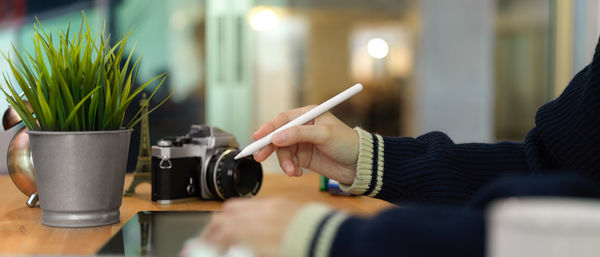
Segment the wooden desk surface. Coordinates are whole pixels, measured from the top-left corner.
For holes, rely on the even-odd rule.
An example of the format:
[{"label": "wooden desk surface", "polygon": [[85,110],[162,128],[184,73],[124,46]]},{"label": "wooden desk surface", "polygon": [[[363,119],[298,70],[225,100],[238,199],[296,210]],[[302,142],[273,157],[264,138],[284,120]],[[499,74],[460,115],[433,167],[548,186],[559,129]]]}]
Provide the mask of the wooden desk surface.
[{"label": "wooden desk surface", "polygon": [[[124,197],[121,209],[121,222],[113,225],[90,228],[58,228],[48,227],[41,224],[41,216],[42,212],[39,205],[35,208],[28,208],[25,203],[27,197],[17,189],[8,175],[0,175],[0,255],[10,254],[29,255],[39,254],[56,255],[92,255],[136,213],[143,210],[220,210],[222,203],[214,201],[193,201],[169,205],[159,205],[150,201],[150,184],[144,184],[137,187],[137,195],[131,197]],[[264,178],[263,185],[257,197],[262,198],[267,197],[282,196],[300,202],[310,202],[315,201],[329,204],[338,209],[357,214],[372,214],[384,208],[389,207],[389,203],[380,200],[363,197],[350,197],[332,196],[325,192],[318,192],[318,175],[313,173],[307,173],[301,177],[290,178],[282,174],[275,174],[267,173]],[[132,178],[129,174],[125,182],[125,188],[129,185]]]}]

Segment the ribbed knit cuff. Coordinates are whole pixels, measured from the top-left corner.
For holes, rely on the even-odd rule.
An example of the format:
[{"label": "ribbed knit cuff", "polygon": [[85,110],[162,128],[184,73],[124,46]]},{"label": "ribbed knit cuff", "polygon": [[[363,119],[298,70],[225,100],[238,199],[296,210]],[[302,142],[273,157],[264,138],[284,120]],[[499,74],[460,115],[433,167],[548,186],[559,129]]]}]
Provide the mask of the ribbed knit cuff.
[{"label": "ribbed knit cuff", "polygon": [[314,203],[304,207],[297,213],[288,227],[283,239],[282,253],[281,256],[288,257],[303,257],[307,256],[324,257],[329,255],[329,252],[339,226],[348,216],[347,214],[335,211],[326,205]]},{"label": "ribbed knit cuff", "polygon": [[357,164],[356,176],[351,186],[340,184],[341,189],[352,194],[361,195],[366,195],[370,197],[376,196],[380,191],[383,183],[384,143],[383,139],[380,135],[372,134],[358,127],[353,128],[359,133],[359,154]]}]

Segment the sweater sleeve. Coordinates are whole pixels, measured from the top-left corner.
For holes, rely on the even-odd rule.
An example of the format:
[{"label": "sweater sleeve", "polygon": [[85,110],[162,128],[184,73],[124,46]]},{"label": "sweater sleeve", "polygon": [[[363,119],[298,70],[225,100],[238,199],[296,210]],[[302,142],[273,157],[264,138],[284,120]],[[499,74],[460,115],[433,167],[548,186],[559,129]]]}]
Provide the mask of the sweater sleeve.
[{"label": "sweater sleeve", "polygon": [[383,212],[372,218],[365,218],[351,217],[346,219],[340,224],[336,235],[331,243],[328,256],[460,256],[464,257],[485,256],[485,220],[483,212],[470,209],[450,206],[443,207],[427,206],[422,206],[418,208],[394,208]]},{"label": "sweater sleeve", "polygon": [[322,256],[323,257],[328,256],[332,245],[333,239],[337,234],[340,224],[348,218],[348,215],[342,212],[336,212],[327,205],[316,203],[311,203],[300,210],[294,217],[283,238],[281,256],[290,257]]},{"label": "sweater sleeve", "polygon": [[494,178],[503,175],[529,172],[523,143],[506,142],[491,144],[472,143],[462,144],[454,144],[446,134],[439,132],[431,132],[417,138],[408,138],[384,137],[376,134],[372,134],[359,128],[355,128],[359,134],[359,156],[357,166],[357,175],[352,185],[343,185],[342,189],[354,194],[365,195],[389,201],[412,201],[446,203],[457,203],[465,201],[478,189]]},{"label": "sweater sleeve", "polygon": [[485,225],[483,212],[470,209],[449,206],[445,207],[396,208],[390,209],[370,218],[364,218],[349,216],[344,213],[335,211],[322,204],[310,204],[302,209],[295,216],[283,239],[282,256],[288,257],[363,256],[484,256]]},{"label": "sweater sleeve", "polygon": [[288,227],[284,240],[282,256],[405,256],[484,256],[486,239],[485,224],[486,211],[489,205],[499,199],[515,197],[574,197],[578,199],[589,198],[597,200],[600,196],[600,188],[599,184],[585,177],[567,173],[543,174],[532,176],[510,176],[495,180],[484,187],[464,206],[406,205],[401,208],[391,208],[373,217],[363,218],[349,216],[342,212],[338,212],[323,204],[311,204],[304,207],[297,213]]}]

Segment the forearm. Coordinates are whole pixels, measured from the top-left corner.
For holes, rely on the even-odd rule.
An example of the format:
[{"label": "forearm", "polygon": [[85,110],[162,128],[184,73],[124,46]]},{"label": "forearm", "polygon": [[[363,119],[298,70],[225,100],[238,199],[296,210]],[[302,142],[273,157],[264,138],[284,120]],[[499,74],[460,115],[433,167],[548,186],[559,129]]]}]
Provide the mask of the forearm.
[{"label": "forearm", "polygon": [[343,189],[352,193],[375,197],[390,201],[412,200],[451,203],[460,202],[466,200],[478,189],[492,179],[502,175],[525,172],[528,170],[522,143],[472,144],[454,144],[445,134],[438,132],[429,133],[417,138],[402,138],[384,137],[367,132],[357,127],[360,140],[359,159],[357,165],[357,175],[354,182],[351,186],[343,186]]}]

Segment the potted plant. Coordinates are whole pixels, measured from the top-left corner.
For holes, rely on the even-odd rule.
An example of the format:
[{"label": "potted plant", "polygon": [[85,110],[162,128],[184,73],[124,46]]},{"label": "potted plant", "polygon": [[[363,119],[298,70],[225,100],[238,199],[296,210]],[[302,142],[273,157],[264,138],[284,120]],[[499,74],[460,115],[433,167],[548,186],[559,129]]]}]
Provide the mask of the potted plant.
[{"label": "potted plant", "polygon": [[[42,223],[49,226],[68,227],[83,227],[104,225],[119,222],[120,212],[131,129],[142,118],[141,109],[146,106],[165,80],[166,74],[160,75],[136,88],[134,86],[141,59],[132,60],[133,49],[126,54],[126,44],[131,32],[127,33],[113,45],[109,45],[109,38],[103,30],[94,34],[82,10],[82,20],[79,30],[74,31],[69,28],[52,33],[44,29],[39,21],[34,25],[33,42],[35,51],[21,53],[13,46],[15,58],[5,57],[14,77],[16,85],[4,76],[4,85],[1,89],[9,103],[17,112],[27,127],[30,140],[31,152],[42,212]],[[154,81],[159,82],[152,94],[127,125],[123,127],[125,112],[135,97]],[[166,101],[168,97],[151,110],[152,111]],[[24,95],[24,99],[17,90],[17,85]]]}]

